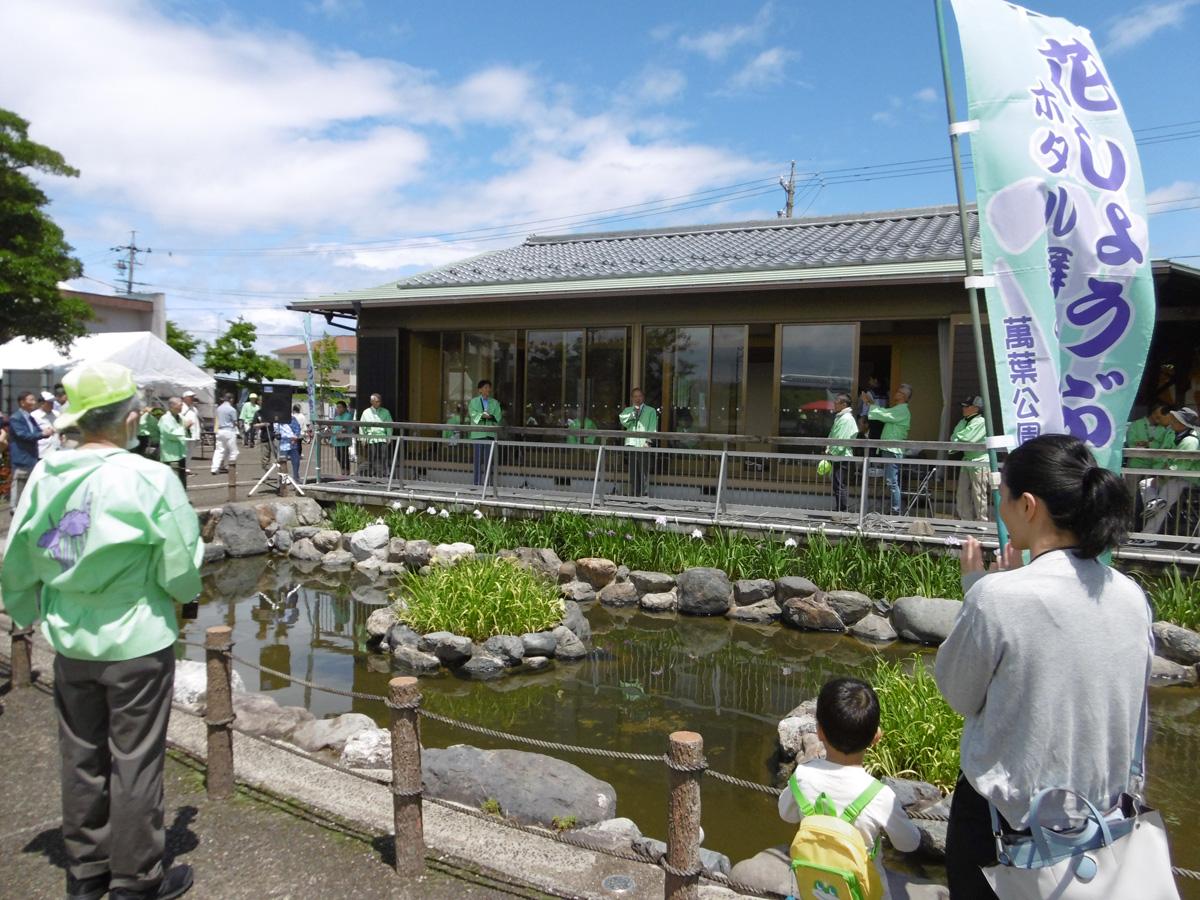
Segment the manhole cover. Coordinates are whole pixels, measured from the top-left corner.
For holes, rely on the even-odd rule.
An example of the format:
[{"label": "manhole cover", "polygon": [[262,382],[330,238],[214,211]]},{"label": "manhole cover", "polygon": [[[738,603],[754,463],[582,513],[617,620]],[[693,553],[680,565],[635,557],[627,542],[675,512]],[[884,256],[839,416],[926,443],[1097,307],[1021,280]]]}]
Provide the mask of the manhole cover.
[{"label": "manhole cover", "polygon": [[602,880],[602,888],[609,892],[617,894],[623,894],[631,892],[635,889],[636,885],[634,880],[631,876],[623,875],[611,875]]}]

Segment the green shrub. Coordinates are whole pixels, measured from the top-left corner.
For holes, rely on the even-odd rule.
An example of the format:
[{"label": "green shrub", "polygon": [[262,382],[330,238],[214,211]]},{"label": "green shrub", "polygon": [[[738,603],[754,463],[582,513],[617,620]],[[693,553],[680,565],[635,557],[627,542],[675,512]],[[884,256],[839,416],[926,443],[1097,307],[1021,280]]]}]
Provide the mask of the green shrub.
[{"label": "green shrub", "polygon": [[[923,656],[915,655],[904,662],[892,663],[880,658],[874,668],[863,672],[862,677],[874,687],[880,701],[882,740],[868,752],[864,763],[867,770],[878,777],[888,776],[920,779],[931,783],[946,791],[953,789],[959,770],[959,747],[964,719],[951,709],[938,688],[931,669],[927,668]],[[906,671],[905,662],[911,666],[911,672]]]},{"label": "green shrub", "polygon": [[556,831],[563,832],[575,828],[578,823],[577,817],[573,815],[565,816],[554,816],[551,821],[552,826]]},{"label": "green shrub", "polygon": [[1200,579],[1193,575],[1186,577],[1178,566],[1173,565],[1154,576],[1139,572],[1132,574],[1140,581],[1148,596],[1154,611],[1155,620],[1164,620],[1186,628],[1200,629]]},{"label": "green shrub", "polygon": [[496,816],[502,816],[503,812],[499,801],[494,798],[486,798],[481,805],[481,810],[488,814]]},{"label": "green shrub", "polygon": [[419,632],[449,631],[479,641],[501,634],[516,635],[547,630],[560,623],[565,608],[555,586],[507,559],[468,559],[449,567],[435,567],[427,577],[409,573],[403,582],[404,608],[397,607],[397,617]]},{"label": "green shrub", "polygon": [[328,518],[331,528],[343,533],[349,533],[361,530],[371,523],[375,517],[367,508],[353,504],[339,502],[328,514]]}]

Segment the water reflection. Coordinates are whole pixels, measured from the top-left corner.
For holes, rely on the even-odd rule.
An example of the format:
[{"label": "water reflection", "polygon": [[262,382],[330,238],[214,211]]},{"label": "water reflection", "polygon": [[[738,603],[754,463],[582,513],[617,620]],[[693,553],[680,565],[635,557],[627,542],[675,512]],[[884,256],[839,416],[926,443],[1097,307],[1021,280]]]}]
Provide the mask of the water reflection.
[{"label": "water reflection", "polygon": [[[471,682],[446,673],[421,680],[425,706],[452,717],[531,737],[640,753],[662,754],[668,732],[687,729],[702,733],[710,766],[761,783],[772,779],[776,721],[805,698],[813,697],[826,679],[855,671],[880,654],[894,660],[915,652],[911,644],[879,650],[849,639],[711,619],[655,617],[599,608],[588,611],[596,652],[585,661],[489,682]],[[228,561],[208,572],[198,620],[183,624],[189,640],[200,640],[207,626],[224,623],[232,627],[236,653],[280,672],[340,688],[382,696],[392,675],[389,656],[366,649],[366,620],[387,598],[385,589],[355,573],[304,572],[287,561],[261,558]],[[1170,824],[1177,864],[1200,870],[1200,799],[1192,792],[1200,749],[1200,691],[1172,689],[1153,693],[1150,800],[1161,805]],[[791,829],[777,818],[772,799],[709,780],[704,783],[703,823],[711,845],[736,859],[791,839]],[[646,833],[664,837],[666,778],[663,766],[563,756],[617,788],[619,814],[633,817]],[[319,716],[355,711],[386,724],[388,711],[382,703],[314,691],[269,674],[237,666],[249,689],[269,692],[283,705],[303,705]],[[510,746],[425,720],[421,737],[428,747],[467,743],[486,748]],[[189,657],[200,659],[199,651],[187,647]]]}]

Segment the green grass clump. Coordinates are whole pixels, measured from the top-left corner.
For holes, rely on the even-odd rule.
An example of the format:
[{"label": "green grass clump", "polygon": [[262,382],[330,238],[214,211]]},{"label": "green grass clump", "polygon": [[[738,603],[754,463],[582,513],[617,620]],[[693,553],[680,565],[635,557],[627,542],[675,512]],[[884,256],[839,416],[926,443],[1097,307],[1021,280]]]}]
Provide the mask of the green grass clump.
[{"label": "green grass clump", "polygon": [[874,598],[894,599],[904,596],[918,596],[962,599],[961,578],[958,561],[952,557],[907,549],[896,545],[869,544],[856,537],[833,543],[821,532],[810,536],[800,556],[800,573],[825,590],[855,590]]},{"label": "green grass clump", "polygon": [[486,798],[483,802],[480,807],[483,812],[496,816],[502,816],[503,812],[499,801],[494,798]]},{"label": "green grass clump", "polygon": [[1194,630],[1200,629],[1200,578],[1185,575],[1178,566],[1173,565],[1153,576],[1135,572],[1135,577],[1140,581],[1150,600],[1156,621],[1163,620]]},{"label": "green grass clump", "polygon": [[867,754],[864,764],[867,770],[878,777],[888,776],[920,779],[932,783],[944,791],[952,790],[959,772],[959,747],[964,719],[950,708],[938,689],[932,670],[926,667],[923,656],[915,655],[904,661],[911,665],[910,673],[903,662],[891,663],[883,659],[878,660],[874,668],[863,673],[863,678],[874,687],[880,701],[882,738]]},{"label": "green grass clump", "polygon": [[561,621],[564,607],[555,586],[506,559],[475,559],[463,561],[451,567],[436,567],[425,577],[410,572],[403,584],[405,607],[396,609],[398,618],[419,632],[449,631],[479,641],[501,634],[514,635],[551,629]]},{"label": "green grass clump", "polygon": [[331,528],[343,533],[351,533],[367,527],[375,518],[367,508],[353,504],[339,502],[328,514],[328,518]]}]

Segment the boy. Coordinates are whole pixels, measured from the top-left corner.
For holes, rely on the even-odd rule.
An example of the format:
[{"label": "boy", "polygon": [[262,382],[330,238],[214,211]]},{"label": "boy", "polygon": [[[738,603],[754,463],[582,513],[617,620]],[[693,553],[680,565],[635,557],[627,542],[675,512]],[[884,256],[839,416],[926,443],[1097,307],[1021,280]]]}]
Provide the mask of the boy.
[{"label": "boy", "polygon": [[[802,794],[813,804],[822,792],[833,804],[839,814],[869,788],[875,780],[861,767],[864,755],[881,737],[879,699],[869,684],[854,678],[838,678],[825,683],[818,697],[816,713],[818,737],[826,748],[826,759],[814,759],[797,767],[793,776]],[[868,849],[875,846],[881,830],[886,832],[893,847],[902,852],[911,852],[920,845],[920,832],[907,816],[893,791],[885,784],[852,823],[863,836]],[[789,784],[781,793],[778,803],[779,814],[786,822],[799,823],[803,816]],[[890,897],[881,858],[877,854],[873,862],[883,890],[874,896]]]}]

